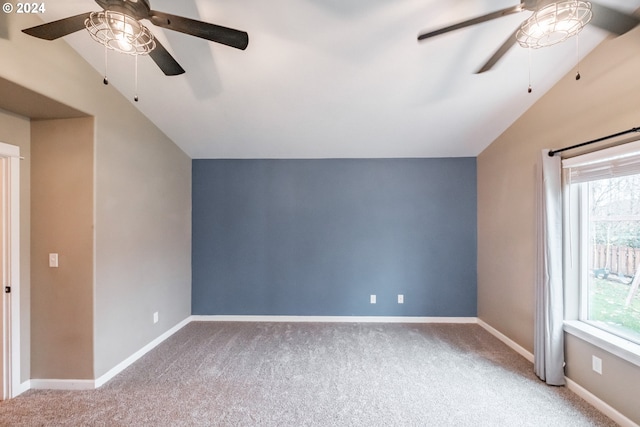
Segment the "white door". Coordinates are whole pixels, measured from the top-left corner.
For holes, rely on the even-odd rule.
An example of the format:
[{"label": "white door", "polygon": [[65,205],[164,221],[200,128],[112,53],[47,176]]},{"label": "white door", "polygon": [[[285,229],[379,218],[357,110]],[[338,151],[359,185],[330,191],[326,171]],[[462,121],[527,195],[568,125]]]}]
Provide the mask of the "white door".
[{"label": "white door", "polygon": [[13,397],[20,393],[20,347],[19,272],[19,147],[0,143],[0,273],[2,300],[0,307],[0,328],[2,335],[0,341],[0,400]]},{"label": "white door", "polygon": [[[2,384],[2,390],[0,394],[0,400],[6,400],[9,396],[8,385],[6,379],[10,378],[5,371],[10,369],[10,358],[5,353],[5,349],[10,348],[6,342],[10,332],[4,329],[11,324],[5,318],[5,314],[10,303],[10,294],[5,293],[5,268],[4,255],[6,251],[4,247],[5,236],[4,227],[5,210],[3,205],[4,199],[4,191],[0,191],[0,225],[0,280],[2,284],[2,302],[0,305],[0,328],[2,331],[2,340],[0,340],[0,361],[2,368],[0,371],[0,384]],[[0,158],[0,189],[4,189],[4,180],[5,158]]]},{"label": "white door", "polygon": [[0,325],[2,332],[2,340],[0,340],[0,360],[2,367],[0,370],[0,384],[2,384],[2,391],[0,394],[0,400],[5,400],[10,396],[10,392],[8,384],[10,377],[7,373],[10,369],[10,359],[8,351],[6,355],[5,350],[10,348],[9,342],[10,331],[6,328],[10,326],[10,320],[5,318],[5,314],[9,312],[10,298],[10,293],[5,293],[5,288],[4,283],[6,283],[5,274],[6,270],[5,265],[5,259],[4,255],[6,251],[4,246],[5,238],[5,230],[4,187],[5,189],[4,180],[5,158],[0,158],[0,190],[0,219],[0,282],[2,285],[2,302],[0,305]]}]

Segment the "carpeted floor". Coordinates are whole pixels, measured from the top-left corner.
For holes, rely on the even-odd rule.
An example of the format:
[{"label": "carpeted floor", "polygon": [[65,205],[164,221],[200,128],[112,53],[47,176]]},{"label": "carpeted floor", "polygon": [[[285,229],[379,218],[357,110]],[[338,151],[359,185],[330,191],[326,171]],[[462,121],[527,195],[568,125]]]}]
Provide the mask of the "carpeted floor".
[{"label": "carpeted floor", "polygon": [[616,426],[613,422],[564,387],[548,387],[533,375],[530,363],[477,325],[460,324],[280,323],[224,323],[192,322],[104,386],[94,391],[30,391],[10,401],[0,402],[0,424],[4,426],[373,426]]}]

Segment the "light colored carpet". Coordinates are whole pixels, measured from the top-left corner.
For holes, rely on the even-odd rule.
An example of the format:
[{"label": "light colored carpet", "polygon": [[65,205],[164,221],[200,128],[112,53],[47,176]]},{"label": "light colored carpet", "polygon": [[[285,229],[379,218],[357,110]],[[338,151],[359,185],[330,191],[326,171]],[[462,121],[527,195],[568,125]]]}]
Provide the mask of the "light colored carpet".
[{"label": "light colored carpet", "polygon": [[532,365],[479,326],[469,324],[229,323],[192,322],[100,389],[92,391],[30,391],[12,400],[0,403],[0,423],[4,426],[373,426],[616,426],[613,422],[564,387],[548,387],[532,374]]}]

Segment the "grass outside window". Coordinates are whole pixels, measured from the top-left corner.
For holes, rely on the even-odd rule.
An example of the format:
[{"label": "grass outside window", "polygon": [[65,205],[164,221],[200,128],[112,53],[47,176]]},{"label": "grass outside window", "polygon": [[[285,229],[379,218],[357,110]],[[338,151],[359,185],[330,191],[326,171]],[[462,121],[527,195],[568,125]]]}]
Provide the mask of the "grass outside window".
[{"label": "grass outside window", "polygon": [[592,277],[589,289],[589,321],[599,327],[617,335],[640,344],[640,292],[636,293],[627,306],[626,302],[630,289],[630,279],[619,279],[616,277],[607,279]]}]

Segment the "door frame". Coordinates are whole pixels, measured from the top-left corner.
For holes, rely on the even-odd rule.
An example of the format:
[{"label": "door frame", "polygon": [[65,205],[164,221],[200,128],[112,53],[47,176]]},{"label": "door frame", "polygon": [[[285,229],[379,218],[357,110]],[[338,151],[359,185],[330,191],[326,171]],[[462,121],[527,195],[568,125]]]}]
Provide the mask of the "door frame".
[{"label": "door frame", "polygon": [[[4,229],[3,237],[0,243],[4,249],[0,260],[4,265],[4,274],[2,278],[2,300],[4,317],[2,324],[2,335],[3,349],[2,366],[4,383],[2,387],[0,398],[8,399],[16,396],[21,393],[20,345],[20,148],[16,146],[0,142],[0,160],[2,164],[3,184],[0,190],[0,207],[3,219],[0,224]],[[5,287],[10,287],[10,293],[5,292]]]}]

